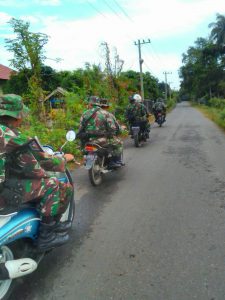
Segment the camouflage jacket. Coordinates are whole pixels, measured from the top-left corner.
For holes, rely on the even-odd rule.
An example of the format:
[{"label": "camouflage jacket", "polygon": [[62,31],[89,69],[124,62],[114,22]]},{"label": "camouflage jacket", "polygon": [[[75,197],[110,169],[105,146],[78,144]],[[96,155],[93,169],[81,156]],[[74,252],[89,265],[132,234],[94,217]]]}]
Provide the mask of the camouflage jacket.
[{"label": "camouflage jacket", "polygon": [[34,146],[33,149],[28,147],[21,147],[28,143],[30,139],[26,137],[16,130],[17,129],[7,127],[6,125],[0,124],[0,183],[4,182],[7,177],[13,174],[19,176],[27,178],[39,178],[48,177],[46,171],[51,171],[55,172],[58,171],[63,172],[65,169],[65,159],[57,157],[53,157],[45,152],[41,152],[38,148]]},{"label": "camouflage jacket", "polygon": [[162,102],[158,102],[154,103],[153,108],[152,106],[153,111],[166,111],[166,105]]},{"label": "camouflage jacket", "polygon": [[85,111],[81,117],[79,130],[81,131],[82,130],[86,133],[88,133],[94,137],[99,134],[104,136],[105,134],[109,133],[113,135],[115,135],[119,133],[120,129],[120,127],[118,123],[113,115],[107,111],[100,108],[95,107],[86,111]]},{"label": "camouflage jacket", "polygon": [[125,115],[128,120],[128,121],[132,122],[133,121],[146,121],[148,116],[148,113],[146,108],[143,103],[138,103],[134,102],[136,103],[130,103],[127,108],[126,111]]}]

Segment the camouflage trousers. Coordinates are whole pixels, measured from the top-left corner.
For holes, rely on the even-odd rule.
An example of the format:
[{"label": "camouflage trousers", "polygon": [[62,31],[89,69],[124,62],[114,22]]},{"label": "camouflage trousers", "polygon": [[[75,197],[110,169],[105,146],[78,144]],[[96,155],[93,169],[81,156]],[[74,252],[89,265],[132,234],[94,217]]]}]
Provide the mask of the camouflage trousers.
[{"label": "camouflage trousers", "polygon": [[123,150],[123,143],[121,139],[115,136],[111,137],[113,138],[100,137],[102,138],[94,138],[89,140],[89,142],[97,143],[98,144],[102,146],[111,145],[112,147],[112,155],[115,156],[120,156],[122,154]]},{"label": "camouflage trousers", "polygon": [[0,206],[6,205],[18,207],[21,203],[34,202],[38,204],[37,206],[40,212],[40,215],[46,217],[60,215],[66,210],[70,197],[73,193],[73,188],[70,183],[61,182],[55,177],[48,177],[50,178],[32,179],[23,179],[11,178],[6,181],[3,189],[0,195]]}]

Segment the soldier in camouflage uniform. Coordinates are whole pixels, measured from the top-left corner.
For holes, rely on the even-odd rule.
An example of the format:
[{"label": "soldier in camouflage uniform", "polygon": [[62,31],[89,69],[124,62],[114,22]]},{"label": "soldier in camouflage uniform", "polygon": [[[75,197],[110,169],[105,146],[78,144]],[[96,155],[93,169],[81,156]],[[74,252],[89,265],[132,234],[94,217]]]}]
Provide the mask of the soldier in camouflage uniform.
[{"label": "soldier in camouflage uniform", "polygon": [[80,126],[78,136],[82,141],[82,136],[84,137],[84,141],[90,141],[98,143],[103,146],[106,145],[113,145],[113,151],[112,155],[113,155],[111,163],[111,167],[117,167],[124,163],[122,161],[123,144],[121,140],[117,136],[121,130],[120,126],[113,115],[107,111],[101,108],[101,99],[95,96],[89,97],[88,110],[83,113],[80,120]]},{"label": "soldier in camouflage uniform", "polygon": [[164,103],[163,99],[159,98],[159,100],[158,98],[154,104],[153,103],[152,110],[155,117],[155,121],[157,118],[158,111],[159,112],[161,112],[164,118],[164,121],[166,121],[166,105]]},{"label": "soldier in camouflage uniform", "polygon": [[148,113],[146,108],[142,102],[141,96],[139,94],[135,94],[135,95],[129,97],[129,100],[130,102],[126,109],[125,116],[129,124],[131,131],[131,127],[137,125],[141,125],[141,130],[145,131],[146,129],[149,134],[150,130],[150,124],[148,121],[148,119],[149,113]]},{"label": "soldier in camouflage uniform", "polygon": [[27,138],[16,129],[21,125],[22,120],[28,113],[28,108],[23,104],[20,96],[11,94],[0,96],[0,188],[0,209],[18,209],[22,203],[31,202],[37,203],[41,217],[40,234],[37,242],[37,246],[44,251],[65,243],[69,237],[67,233],[70,224],[56,222],[58,221],[61,214],[65,211],[69,197],[73,191],[73,187],[68,183],[60,183],[57,178],[46,171],[57,172],[65,172],[65,160],[70,160],[74,157],[70,155],[65,155],[65,158],[55,157],[41,151],[36,143],[33,141],[29,147],[28,144],[31,139]]}]

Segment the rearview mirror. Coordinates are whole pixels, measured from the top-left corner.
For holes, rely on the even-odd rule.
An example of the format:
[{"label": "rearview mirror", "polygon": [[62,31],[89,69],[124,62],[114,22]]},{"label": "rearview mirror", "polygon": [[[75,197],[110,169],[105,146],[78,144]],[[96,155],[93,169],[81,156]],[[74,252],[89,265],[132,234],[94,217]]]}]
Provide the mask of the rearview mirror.
[{"label": "rearview mirror", "polygon": [[71,130],[67,132],[66,137],[67,141],[71,142],[75,140],[76,139],[76,135],[75,131]]}]

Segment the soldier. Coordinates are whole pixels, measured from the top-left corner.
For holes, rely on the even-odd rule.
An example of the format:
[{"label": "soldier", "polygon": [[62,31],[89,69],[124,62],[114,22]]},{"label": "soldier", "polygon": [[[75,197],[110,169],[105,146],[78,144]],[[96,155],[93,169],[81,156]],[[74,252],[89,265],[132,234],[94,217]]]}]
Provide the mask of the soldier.
[{"label": "soldier", "polygon": [[110,144],[114,146],[113,148],[112,159],[110,163],[110,167],[117,167],[123,164],[122,160],[122,156],[123,146],[122,141],[116,136],[120,133],[121,129],[118,123],[113,115],[107,111],[102,109],[101,106],[103,104],[104,108],[105,108],[109,105],[104,106],[103,103],[100,103],[100,98],[96,96],[90,96],[88,103],[88,110],[83,113],[80,120],[80,126],[78,136],[83,143],[89,140],[95,141],[102,145]]},{"label": "soldier", "polygon": [[156,120],[157,118],[157,113],[160,112],[161,112],[164,117],[164,123],[166,120],[166,105],[164,103],[163,99],[160,98],[159,97],[153,105],[152,110]]},{"label": "soldier", "polygon": [[37,209],[39,209],[41,218],[40,227],[40,233],[37,242],[37,246],[41,251],[45,251],[57,246],[64,244],[69,238],[67,231],[70,224],[56,222],[58,221],[61,214],[65,211],[69,197],[72,194],[73,188],[69,183],[60,183],[56,177],[48,175],[46,171],[55,171],[65,172],[65,162],[73,159],[73,155],[69,154],[65,154],[64,158],[53,157],[39,150],[36,143],[32,143],[32,147],[28,146],[30,139],[21,134],[17,129],[21,124],[23,119],[28,113],[28,109],[22,102],[22,98],[17,95],[9,94],[0,96],[0,188],[0,208],[8,210],[17,210],[22,203],[31,202],[37,203]]},{"label": "soldier", "polygon": [[145,131],[146,129],[146,138],[149,138],[150,127],[150,123],[148,122],[148,118],[149,114],[146,108],[142,102],[142,99],[140,95],[138,94],[133,94],[135,95],[129,97],[130,104],[127,107],[125,114],[125,116],[129,124],[131,131],[131,127],[136,125],[137,124],[141,126],[141,130]]}]

